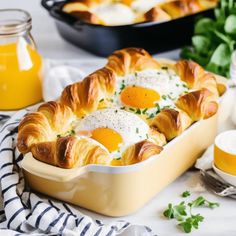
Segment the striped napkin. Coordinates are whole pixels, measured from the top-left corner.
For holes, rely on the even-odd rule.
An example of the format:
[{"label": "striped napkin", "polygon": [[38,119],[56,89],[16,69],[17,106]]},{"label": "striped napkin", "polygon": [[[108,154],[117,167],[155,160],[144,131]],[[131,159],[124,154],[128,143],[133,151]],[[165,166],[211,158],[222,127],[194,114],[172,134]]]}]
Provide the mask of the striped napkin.
[{"label": "striped napkin", "polygon": [[[21,167],[21,162],[23,158],[23,155],[19,153],[16,147],[17,128],[20,121],[25,114],[29,111],[25,109],[18,112],[9,119],[0,129],[0,181],[2,192],[2,197],[3,207],[0,207],[0,235],[8,236],[9,235],[40,235],[91,236],[111,236],[115,235],[126,236],[153,236],[155,235],[149,227],[145,226],[132,225],[128,222],[120,220],[114,222],[110,224],[104,224],[100,221],[91,219],[90,217],[83,214],[76,208],[68,204],[54,200],[42,195],[34,193],[28,188],[25,182]],[[7,119],[7,117],[4,116],[0,117],[0,122]]]}]

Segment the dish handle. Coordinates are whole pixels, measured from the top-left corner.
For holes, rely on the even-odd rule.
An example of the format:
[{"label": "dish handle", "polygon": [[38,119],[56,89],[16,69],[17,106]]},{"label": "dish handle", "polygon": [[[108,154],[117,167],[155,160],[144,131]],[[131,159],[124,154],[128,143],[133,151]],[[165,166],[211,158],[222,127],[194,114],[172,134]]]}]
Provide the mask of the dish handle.
[{"label": "dish handle", "polygon": [[41,4],[46,10],[50,11],[55,5],[56,4],[64,2],[66,0],[42,0],[41,3]]},{"label": "dish handle", "polygon": [[73,179],[81,177],[89,171],[87,167],[87,166],[78,167],[71,169],[65,169],[50,165],[43,162],[37,160],[33,157],[31,153],[26,153],[28,154],[25,154],[21,164],[21,167],[26,171],[32,175],[37,176],[42,178],[59,182],[67,182]]}]

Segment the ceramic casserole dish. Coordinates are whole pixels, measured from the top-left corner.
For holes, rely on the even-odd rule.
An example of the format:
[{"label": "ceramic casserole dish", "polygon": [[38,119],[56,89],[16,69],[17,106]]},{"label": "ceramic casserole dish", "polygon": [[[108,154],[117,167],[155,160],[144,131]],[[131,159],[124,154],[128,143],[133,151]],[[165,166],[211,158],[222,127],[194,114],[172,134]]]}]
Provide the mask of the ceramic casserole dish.
[{"label": "ceramic casserole dish", "polygon": [[223,99],[222,95],[226,90],[225,79],[205,71],[197,64],[191,61],[181,60],[177,62],[166,60],[157,60],[153,58],[143,49],[128,48],[114,52],[109,58],[106,66],[89,75],[83,80],[65,88],[59,100],[41,105],[37,111],[29,114],[24,118],[19,126],[17,145],[20,152],[24,154],[22,165],[28,184],[32,189],[64,201],[69,202],[108,216],[120,216],[130,214],[140,208],[166,186],[191,167],[199,156],[213,141],[216,134],[218,118],[224,113],[224,103],[218,101]]}]

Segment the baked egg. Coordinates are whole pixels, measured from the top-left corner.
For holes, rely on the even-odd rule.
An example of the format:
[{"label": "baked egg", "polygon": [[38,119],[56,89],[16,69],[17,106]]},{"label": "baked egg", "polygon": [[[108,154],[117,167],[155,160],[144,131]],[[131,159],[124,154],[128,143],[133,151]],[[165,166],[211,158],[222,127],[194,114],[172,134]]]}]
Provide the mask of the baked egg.
[{"label": "baked egg", "polygon": [[175,71],[166,67],[162,67],[161,69],[148,69],[121,77],[117,77],[116,90],[111,100],[114,106],[118,106],[122,109],[132,112],[139,115],[143,115],[147,118],[152,118],[159,113],[162,109],[169,108],[176,108],[175,103],[176,99],[181,95],[188,92],[188,88],[186,83],[182,81]]},{"label": "baked egg", "polygon": [[112,158],[120,158],[125,149],[129,146],[143,140],[148,139],[149,127],[146,122],[142,120],[139,116],[127,111],[114,108],[108,108],[104,109],[101,109],[89,114],[85,117],[77,122],[74,129],[76,134],[81,137],[84,137],[92,140],[98,143],[101,147],[105,149],[110,153]]}]

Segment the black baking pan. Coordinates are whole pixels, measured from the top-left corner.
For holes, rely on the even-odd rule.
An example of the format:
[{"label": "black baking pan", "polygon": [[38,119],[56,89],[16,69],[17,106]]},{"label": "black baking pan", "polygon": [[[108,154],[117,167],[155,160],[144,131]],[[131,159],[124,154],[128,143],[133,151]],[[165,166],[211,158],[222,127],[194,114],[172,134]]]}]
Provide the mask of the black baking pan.
[{"label": "black baking pan", "polygon": [[169,50],[181,47],[190,43],[194,28],[194,23],[196,19],[202,16],[213,17],[214,13],[213,9],[206,10],[201,12],[162,23],[154,22],[146,22],[129,25],[115,26],[107,26],[90,24],[79,20],[66,13],[62,12],[61,8],[66,1],[60,0],[42,0],[42,6],[46,8],[50,14],[55,20],[57,28],[61,36],[68,41],[88,51],[100,56],[108,56],[115,50],[127,47],[140,47],[145,49],[152,54]]}]

